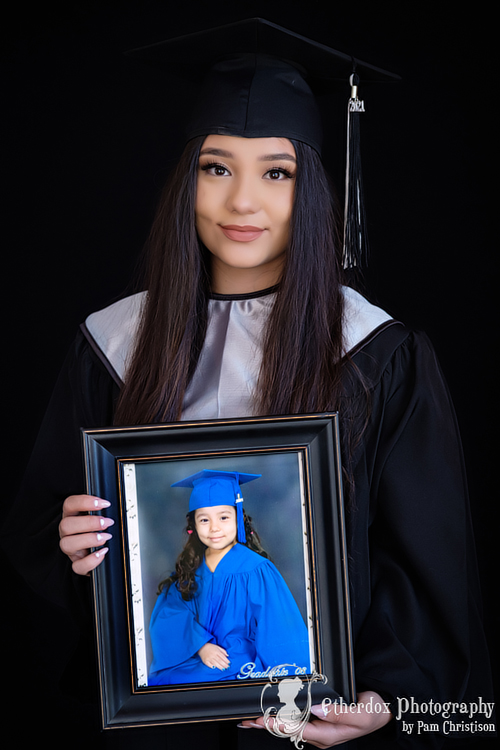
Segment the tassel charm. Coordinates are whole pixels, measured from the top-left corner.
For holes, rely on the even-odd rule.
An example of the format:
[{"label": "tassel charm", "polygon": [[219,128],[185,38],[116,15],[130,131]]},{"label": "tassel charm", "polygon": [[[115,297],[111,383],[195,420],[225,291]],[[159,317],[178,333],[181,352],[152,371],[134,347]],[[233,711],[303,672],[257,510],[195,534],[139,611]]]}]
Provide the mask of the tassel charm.
[{"label": "tassel charm", "polygon": [[361,112],[365,113],[364,105],[364,101],[359,99],[357,95],[358,86],[359,78],[355,73],[350,76],[349,82],[351,86],[351,96],[348,103],[348,112],[354,112],[358,113]]},{"label": "tassel charm", "polygon": [[345,193],[343,254],[342,259],[344,269],[360,268],[366,265],[368,254],[368,247],[362,179],[360,145],[360,132],[359,115],[365,112],[364,102],[358,98],[358,88],[359,78],[354,72],[349,79],[351,87],[351,96],[348,103],[347,132],[346,172]]}]

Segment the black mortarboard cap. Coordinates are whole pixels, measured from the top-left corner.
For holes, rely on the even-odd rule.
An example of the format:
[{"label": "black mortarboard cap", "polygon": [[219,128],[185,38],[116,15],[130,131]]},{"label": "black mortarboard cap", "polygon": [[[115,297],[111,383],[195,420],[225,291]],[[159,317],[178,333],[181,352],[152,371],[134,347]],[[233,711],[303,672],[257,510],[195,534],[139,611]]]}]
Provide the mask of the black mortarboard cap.
[{"label": "black mortarboard cap", "polygon": [[204,79],[201,92],[196,94],[193,111],[187,121],[186,139],[213,133],[246,137],[285,137],[306,143],[321,153],[322,129],[315,96],[326,93],[341,81],[347,86],[354,70],[363,81],[388,81],[398,79],[395,75],[262,19],[254,18],[179,37],[128,52],[133,57],[159,66],[192,81],[194,85]]},{"label": "black mortarboard cap", "polygon": [[246,137],[282,137],[306,143],[321,154],[322,128],[316,97],[333,90],[341,82],[350,88],[348,114],[343,259],[344,268],[362,266],[367,257],[367,239],[359,145],[359,113],[365,110],[357,95],[358,82],[385,82],[399,80],[398,76],[259,18],[254,18],[179,37],[128,52],[134,58],[153,64],[190,80],[194,88],[202,80],[201,90],[193,93],[193,111],[187,120],[186,140],[203,135],[215,134]]}]

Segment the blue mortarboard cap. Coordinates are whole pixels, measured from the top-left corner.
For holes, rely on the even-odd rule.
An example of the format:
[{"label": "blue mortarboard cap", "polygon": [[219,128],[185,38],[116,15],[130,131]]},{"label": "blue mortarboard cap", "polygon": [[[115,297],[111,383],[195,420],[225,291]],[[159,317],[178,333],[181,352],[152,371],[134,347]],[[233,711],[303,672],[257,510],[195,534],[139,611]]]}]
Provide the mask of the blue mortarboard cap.
[{"label": "blue mortarboard cap", "polygon": [[242,504],[243,500],[240,490],[240,485],[260,477],[260,474],[252,474],[237,472],[203,470],[187,477],[171,485],[173,487],[183,487],[192,488],[189,504],[189,512],[202,508],[223,505],[235,506],[237,510],[238,541],[242,543],[247,542],[244,527]]}]

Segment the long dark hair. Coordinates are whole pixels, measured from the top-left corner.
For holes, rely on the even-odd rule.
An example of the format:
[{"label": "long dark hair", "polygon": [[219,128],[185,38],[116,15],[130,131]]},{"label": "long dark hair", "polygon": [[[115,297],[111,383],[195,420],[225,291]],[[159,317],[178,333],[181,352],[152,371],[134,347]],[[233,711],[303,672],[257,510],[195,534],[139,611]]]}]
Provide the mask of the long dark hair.
[{"label": "long dark hair", "polygon": [[[304,143],[293,142],[297,157],[297,170],[289,246],[282,276],[264,336],[262,361],[255,414],[281,414],[321,411],[338,405],[343,347],[343,296],[341,292],[342,273],[339,262],[341,233],[334,199],[327,175],[316,152]],[[196,367],[206,333],[210,278],[209,253],[199,240],[195,228],[195,195],[199,153],[204,137],[189,142],[163,194],[148,242],[147,299],[132,358],[116,410],[116,424],[135,424],[180,420],[184,394]]]},{"label": "long dark hair", "polygon": [[[159,594],[164,590],[169,588],[174,582],[184,600],[192,599],[197,589],[195,575],[204,557],[206,546],[201,542],[197,533],[194,518],[194,511],[187,514],[187,521],[186,532],[188,536],[184,546],[176,561],[175,570],[169,577],[159,583],[157,594]],[[265,558],[270,559],[268,554],[262,547],[261,541],[253,525],[251,516],[243,511],[247,547]]]},{"label": "long dark hair", "polygon": [[[341,286],[344,281],[340,259],[341,251],[342,222],[330,181],[317,153],[304,143],[292,141],[296,152],[297,167],[289,246],[275,300],[263,337],[263,351],[254,414],[274,415],[339,410],[343,416],[341,428],[343,446],[345,478],[350,483],[349,461],[355,445],[359,442],[367,416],[367,390],[349,356],[344,354],[343,329],[344,300]],[[195,203],[199,153],[204,140],[203,136],[190,141],[165,188],[147,245],[147,268],[144,286],[147,290],[147,297],[133,355],[117,405],[115,424],[135,424],[178,421],[181,416],[184,394],[196,368],[206,334],[210,291],[210,255],[197,236],[195,225]]]},{"label": "long dark hair", "polygon": [[185,390],[194,372],[206,332],[209,288],[209,274],[207,253],[198,240],[195,225],[196,182],[199,153],[204,137],[190,141],[165,187],[146,247],[146,270],[144,284],[147,291],[147,299],[136,338],[134,352],[118,402],[115,417],[115,424],[144,424],[159,421],[175,421],[179,419]]}]

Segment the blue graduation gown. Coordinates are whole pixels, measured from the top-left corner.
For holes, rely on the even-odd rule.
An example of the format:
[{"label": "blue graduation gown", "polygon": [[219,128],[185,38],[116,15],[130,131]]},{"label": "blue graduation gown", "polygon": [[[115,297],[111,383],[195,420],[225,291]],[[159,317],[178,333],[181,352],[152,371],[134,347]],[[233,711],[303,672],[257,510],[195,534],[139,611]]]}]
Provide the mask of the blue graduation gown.
[{"label": "blue graduation gown", "polygon": [[[183,600],[175,584],[159,595],[149,624],[154,657],[148,681],[149,685],[156,685],[241,679],[243,673],[248,676],[249,664],[255,665],[251,671],[261,672],[281,664],[295,664],[306,673],[310,673],[310,665],[307,629],[296,603],[280,573],[270,561],[238,543],[219,562],[213,573],[203,560],[196,574],[198,588],[194,597],[188,601]],[[197,652],[208,641],[226,649],[231,663],[227,670],[212,669],[204,665]]]}]

